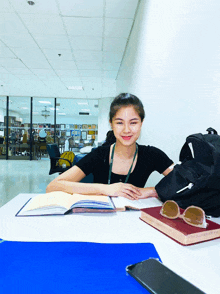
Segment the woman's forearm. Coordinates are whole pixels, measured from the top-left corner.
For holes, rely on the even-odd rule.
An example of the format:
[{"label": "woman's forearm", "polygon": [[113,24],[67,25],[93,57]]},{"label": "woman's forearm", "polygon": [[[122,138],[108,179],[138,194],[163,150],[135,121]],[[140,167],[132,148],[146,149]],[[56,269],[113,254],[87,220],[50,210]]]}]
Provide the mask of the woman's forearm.
[{"label": "woman's forearm", "polygon": [[53,180],[47,187],[46,192],[58,191],[62,191],[71,194],[75,193],[84,194],[88,194],[105,195],[105,186],[104,184],[84,183],[78,182],[74,182],[63,180]]}]

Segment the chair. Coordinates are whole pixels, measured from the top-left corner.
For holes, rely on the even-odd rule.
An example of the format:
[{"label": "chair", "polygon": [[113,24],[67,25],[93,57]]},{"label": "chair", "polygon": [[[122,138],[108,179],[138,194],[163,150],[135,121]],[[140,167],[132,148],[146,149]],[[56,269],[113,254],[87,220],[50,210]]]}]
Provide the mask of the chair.
[{"label": "chair", "polygon": [[23,144],[27,144],[27,134],[24,134],[23,137],[23,141],[22,142]]},{"label": "chair", "polygon": [[76,150],[74,150],[75,146],[74,140],[72,137],[68,139],[69,143],[69,150],[74,151]]},{"label": "chair", "polygon": [[46,139],[44,138],[38,137],[38,141],[37,146],[38,148],[37,153],[39,158],[41,159],[41,155],[42,156],[46,153],[47,149],[46,144]]},{"label": "chair", "polygon": [[61,155],[57,144],[47,144],[47,151],[49,155],[50,159],[50,168],[49,175],[59,172],[57,173],[61,173],[60,174],[64,172],[70,168],[71,168],[73,164],[67,159],[63,158],[62,159],[63,160],[65,160],[70,163],[70,166],[65,167],[59,166],[57,164],[59,159],[61,159],[61,157],[60,157]]},{"label": "chair", "polygon": [[[64,172],[70,168],[77,162],[87,154],[79,154],[75,156],[73,163],[72,163],[68,160],[63,158],[61,159],[67,160],[71,165],[68,167],[62,168],[64,167],[57,166],[57,163],[60,158],[61,158],[60,155],[59,149],[57,145],[58,144],[47,144],[47,150],[50,157],[51,166],[50,168],[49,175],[53,174],[54,173],[59,172],[60,174]],[[81,182],[86,183],[93,183],[93,174],[90,174],[81,180]]]},{"label": "chair", "polygon": [[59,140],[59,145],[58,145],[61,153],[62,152],[63,152],[65,148],[65,138],[64,137],[60,137]]},{"label": "chair", "polygon": [[[94,178],[92,173],[90,173],[90,174],[86,176],[86,177],[81,180],[81,182],[86,183],[92,183],[94,182]],[[77,154],[74,159],[73,164],[74,165],[87,154]]]},{"label": "chair", "polygon": [[54,139],[50,136],[48,135],[46,138],[46,143],[49,144],[54,143]]}]

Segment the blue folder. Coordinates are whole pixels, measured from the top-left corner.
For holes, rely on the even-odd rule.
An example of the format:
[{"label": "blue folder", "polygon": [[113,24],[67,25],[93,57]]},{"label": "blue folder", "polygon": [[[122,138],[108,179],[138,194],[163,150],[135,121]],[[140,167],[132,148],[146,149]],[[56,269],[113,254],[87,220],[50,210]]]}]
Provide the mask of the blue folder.
[{"label": "blue folder", "polygon": [[153,244],[147,243],[134,244],[129,243],[125,244],[109,244],[82,242],[17,242],[5,241],[0,243],[0,258],[1,264],[0,287],[1,293],[91,293],[133,293],[149,293],[136,280],[126,273],[125,266],[151,258],[160,258]]}]

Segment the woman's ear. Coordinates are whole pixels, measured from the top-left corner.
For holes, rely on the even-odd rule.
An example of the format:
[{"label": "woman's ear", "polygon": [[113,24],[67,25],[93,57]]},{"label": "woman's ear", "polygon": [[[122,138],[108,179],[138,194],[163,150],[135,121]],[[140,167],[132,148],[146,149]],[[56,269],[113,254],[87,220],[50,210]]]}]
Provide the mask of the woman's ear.
[{"label": "woman's ear", "polygon": [[112,123],[109,119],[109,123],[112,130]]}]

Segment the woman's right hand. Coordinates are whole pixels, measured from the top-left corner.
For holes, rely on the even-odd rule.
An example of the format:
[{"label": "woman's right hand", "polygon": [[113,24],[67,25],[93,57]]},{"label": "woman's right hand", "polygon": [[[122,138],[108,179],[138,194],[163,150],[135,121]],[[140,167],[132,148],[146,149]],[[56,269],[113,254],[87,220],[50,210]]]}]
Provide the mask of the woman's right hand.
[{"label": "woman's right hand", "polygon": [[121,196],[127,198],[131,200],[137,200],[140,198],[137,196],[141,196],[142,195],[139,188],[136,187],[131,184],[124,183],[118,182],[120,183],[116,183],[108,185],[105,186],[105,195],[112,196]]}]

